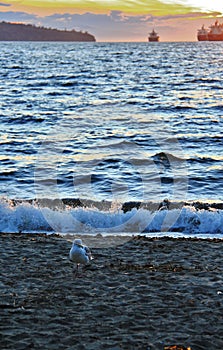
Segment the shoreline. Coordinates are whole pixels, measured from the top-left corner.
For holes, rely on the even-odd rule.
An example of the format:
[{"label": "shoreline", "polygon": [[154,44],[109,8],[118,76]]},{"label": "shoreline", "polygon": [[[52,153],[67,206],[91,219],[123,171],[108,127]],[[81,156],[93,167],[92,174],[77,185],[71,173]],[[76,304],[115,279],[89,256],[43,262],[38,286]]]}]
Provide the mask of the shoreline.
[{"label": "shoreline", "polygon": [[142,236],[136,236],[123,241],[112,240],[108,242],[106,237],[99,237],[79,236],[91,248],[94,259],[91,264],[82,269],[81,276],[74,278],[73,267],[68,258],[71,243],[68,239],[58,235],[10,234],[1,232],[0,237],[2,276],[0,286],[1,300],[0,305],[2,338],[1,343],[4,349],[116,349],[162,350],[173,345],[181,345],[192,350],[215,349],[223,348],[223,285],[222,281],[223,263],[223,239],[175,238],[166,237],[150,238]]}]

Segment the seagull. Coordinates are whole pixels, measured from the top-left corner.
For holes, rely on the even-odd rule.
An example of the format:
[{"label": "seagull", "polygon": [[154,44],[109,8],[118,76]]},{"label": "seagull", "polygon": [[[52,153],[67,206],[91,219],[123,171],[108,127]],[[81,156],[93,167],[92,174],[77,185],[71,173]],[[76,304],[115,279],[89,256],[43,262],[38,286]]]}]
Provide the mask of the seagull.
[{"label": "seagull", "polygon": [[89,248],[83,244],[81,239],[75,239],[73,242],[72,248],[70,250],[69,256],[71,261],[77,264],[76,273],[75,271],[75,276],[77,275],[79,266],[81,264],[85,265],[86,264],[92,259],[91,253]]},{"label": "seagull", "polygon": [[158,210],[160,211],[165,210],[169,210],[170,202],[168,199],[164,199],[160,204]]}]

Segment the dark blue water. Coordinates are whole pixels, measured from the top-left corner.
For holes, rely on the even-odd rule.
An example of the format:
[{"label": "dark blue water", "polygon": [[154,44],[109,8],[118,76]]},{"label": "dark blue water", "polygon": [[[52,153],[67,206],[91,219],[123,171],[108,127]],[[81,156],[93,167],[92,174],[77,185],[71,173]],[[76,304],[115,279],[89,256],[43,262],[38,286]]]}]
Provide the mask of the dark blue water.
[{"label": "dark blue water", "polygon": [[[221,202],[223,197],[223,135],[222,131],[223,117],[223,42],[165,43],[0,43],[0,93],[1,97],[0,120],[0,160],[0,186],[1,202],[5,210],[4,214],[5,226],[0,224],[3,230],[9,230],[8,222],[5,217],[12,218],[10,199],[49,199],[78,198],[82,201],[90,200],[98,203],[97,207],[103,212],[103,203],[108,201],[115,210],[119,210],[124,202],[133,201],[158,203],[167,197],[171,202],[181,201]],[[78,220],[96,227],[114,227],[114,224],[108,224],[108,216],[104,225],[98,217],[94,225],[89,218],[90,213],[87,209],[88,217],[81,220],[78,213]],[[222,218],[215,231],[221,233]],[[141,231],[148,225],[144,224],[137,229]],[[154,230],[160,230],[163,224],[159,224]],[[15,217],[18,222],[21,218],[17,212]],[[20,226],[24,227],[24,219]],[[28,223],[26,229],[30,229]]]}]

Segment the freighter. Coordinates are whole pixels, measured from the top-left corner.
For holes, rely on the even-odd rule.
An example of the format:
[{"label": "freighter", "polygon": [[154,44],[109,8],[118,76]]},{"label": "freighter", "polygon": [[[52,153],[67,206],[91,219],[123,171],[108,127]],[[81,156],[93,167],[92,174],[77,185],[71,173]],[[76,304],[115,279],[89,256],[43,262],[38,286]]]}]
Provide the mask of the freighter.
[{"label": "freighter", "polygon": [[154,28],[153,31],[149,34],[148,41],[151,42],[158,42],[159,40],[159,36],[157,32],[155,32]]},{"label": "freighter", "polygon": [[223,24],[221,24],[217,21],[207,29],[204,26],[204,25],[198,30],[197,37],[198,41],[223,41]]}]

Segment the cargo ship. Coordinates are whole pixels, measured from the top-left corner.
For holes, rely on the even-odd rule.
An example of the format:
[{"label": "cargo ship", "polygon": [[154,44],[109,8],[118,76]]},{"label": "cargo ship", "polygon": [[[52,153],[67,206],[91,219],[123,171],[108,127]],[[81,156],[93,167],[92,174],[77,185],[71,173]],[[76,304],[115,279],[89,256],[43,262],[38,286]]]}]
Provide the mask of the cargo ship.
[{"label": "cargo ship", "polygon": [[198,30],[197,37],[198,41],[223,41],[223,24],[221,24],[217,21],[215,21],[215,23],[208,28],[210,29],[206,29],[204,26],[204,25]]},{"label": "cargo ship", "polygon": [[158,42],[159,40],[159,36],[157,32],[155,32],[154,28],[153,31],[149,34],[148,41],[151,42]]},{"label": "cargo ship", "polygon": [[198,41],[208,41],[208,31],[204,26],[204,24],[201,28],[201,29],[198,30],[197,37]]}]

